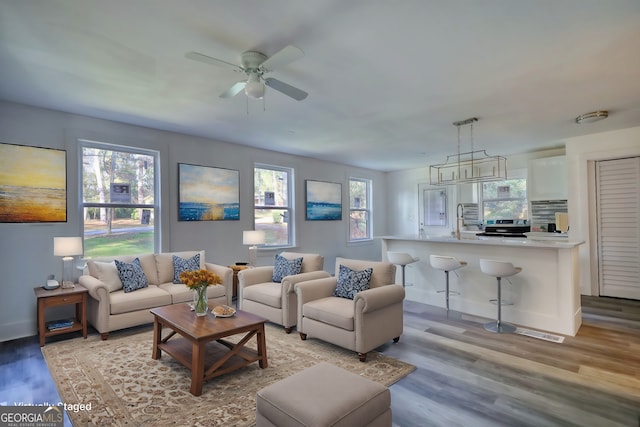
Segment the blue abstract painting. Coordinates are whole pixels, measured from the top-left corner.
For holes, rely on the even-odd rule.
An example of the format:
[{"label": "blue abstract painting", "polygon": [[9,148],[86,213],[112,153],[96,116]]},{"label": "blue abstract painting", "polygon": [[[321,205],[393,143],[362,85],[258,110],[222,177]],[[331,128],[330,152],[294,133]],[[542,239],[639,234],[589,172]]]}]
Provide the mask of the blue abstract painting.
[{"label": "blue abstract painting", "polygon": [[239,220],[240,213],[239,208],[239,172],[235,170],[186,164],[179,164],[179,221],[206,221],[229,220]]},{"label": "blue abstract painting", "polygon": [[342,198],[341,183],[336,183],[324,182],[320,181],[306,180],[306,220],[342,220]]}]

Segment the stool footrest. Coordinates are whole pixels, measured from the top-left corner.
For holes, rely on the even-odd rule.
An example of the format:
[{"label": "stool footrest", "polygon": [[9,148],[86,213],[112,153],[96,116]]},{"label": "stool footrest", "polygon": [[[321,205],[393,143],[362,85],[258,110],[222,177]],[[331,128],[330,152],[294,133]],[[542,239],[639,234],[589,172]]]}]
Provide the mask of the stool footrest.
[{"label": "stool footrest", "polygon": [[[450,289],[449,294],[450,295],[460,295],[460,292],[456,291],[451,291]],[[438,290],[437,293],[446,293],[446,289],[444,290]]]}]

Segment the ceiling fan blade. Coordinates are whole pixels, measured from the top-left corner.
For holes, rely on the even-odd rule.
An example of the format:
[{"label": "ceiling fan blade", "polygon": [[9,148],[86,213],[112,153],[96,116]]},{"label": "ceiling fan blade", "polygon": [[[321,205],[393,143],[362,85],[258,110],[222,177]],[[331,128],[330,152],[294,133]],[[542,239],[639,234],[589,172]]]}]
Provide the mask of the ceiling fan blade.
[{"label": "ceiling fan blade", "polygon": [[244,70],[239,66],[225,61],[202,54],[197,52],[189,52],[185,54],[186,58],[196,61],[212,65],[221,67],[230,68],[237,72],[244,72]]},{"label": "ceiling fan blade", "polygon": [[304,56],[304,52],[299,48],[292,45],[290,45],[285,47],[268,58],[260,66],[266,71],[270,71],[275,69],[279,67],[290,63]]},{"label": "ceiling fan blade", "polygon": [[296,100],[300,101],[304,99],[308,96],[308,93],[302,90],[287,84],[281,81],[274,78],[264,78],[264,83],[268,86]]},{"label": "ceiling fan blade", "polygon": [[230,98],[236,95],[244,89],[246,84],[246,81],[240,81],[231,86],[231,87],[219,95],[220,98]]}]

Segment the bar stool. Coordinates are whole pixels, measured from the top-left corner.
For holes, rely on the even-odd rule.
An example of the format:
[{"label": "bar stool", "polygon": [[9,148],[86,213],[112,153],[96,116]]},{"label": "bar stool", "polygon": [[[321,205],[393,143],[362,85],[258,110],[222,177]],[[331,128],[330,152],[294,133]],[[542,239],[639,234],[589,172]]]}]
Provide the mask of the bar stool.
[{"label": "bar stool", "polygon": [[446,293],[446,310],[449,311],[449,296],[452,294],[459,295],[459,292],[453,292],[449,290],[449,272],[454,271],[461,268],[466,266],[467,262],[458,260],[454,257],[450,256],[434,255],[430,255],[430,263],[433,269],[444,270],[446,278],[446,286],[444,291],[437,291]]},{"label": "bar stool", "polygon": [[405,286],[405,269],[406,265],[419,261],[419,257],[414,257],[407,253],[395,252],[387,252],[387,259],[393,264],[400,265],[402,270],[402,283],[403,289]]},{"label": "bar stool", "polygon": [[489,331],[499,333],[511,333],[515,332],[516,328],[515,326],[501,321],[501,308],[502,304],[501,291],[501,278],[512,276],[521,272],[523,268],[515,267],[511,262],[484,259],[480,259],[480,268],[483,273],[497,278],[498,293],[497,297],[498,313],[498,317],[496,322],[485,323],[484,328]]}]

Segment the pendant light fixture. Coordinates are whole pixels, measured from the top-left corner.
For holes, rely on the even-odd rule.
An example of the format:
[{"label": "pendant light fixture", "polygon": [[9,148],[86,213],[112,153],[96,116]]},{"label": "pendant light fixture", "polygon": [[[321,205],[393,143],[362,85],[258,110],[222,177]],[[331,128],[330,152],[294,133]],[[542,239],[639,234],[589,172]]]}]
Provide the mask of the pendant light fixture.
[{"label": "pendant light fixture", "polygon": [[[445,163],[433,165],[429,166],[430,180],[431,185],[450,185],[462,183],[467,183],[504,180],[507,179],[507,169],[506,158],[501,156],[489,156],[485,150],[480,150],[474,151],[473,146],[473,124],[479,120],[474,117],[452,123],[457,127],[457,153],[452,155],[447,156]],[[460,146],[461,138],[461,127],[469,124],[470,132],[470,146],[471,150],[467,152],[461,152]]]}]

